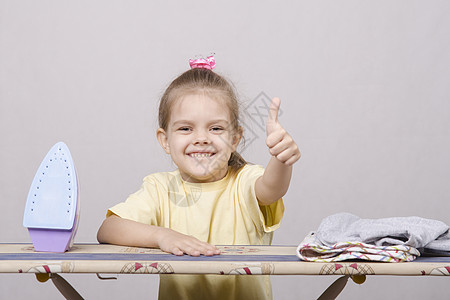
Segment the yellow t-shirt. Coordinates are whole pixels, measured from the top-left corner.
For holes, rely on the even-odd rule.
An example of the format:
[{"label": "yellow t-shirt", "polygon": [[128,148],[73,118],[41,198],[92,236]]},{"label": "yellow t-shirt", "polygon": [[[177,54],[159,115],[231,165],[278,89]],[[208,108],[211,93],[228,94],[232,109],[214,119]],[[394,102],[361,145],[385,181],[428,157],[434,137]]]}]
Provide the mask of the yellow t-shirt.
[{"label": "yellow t-shirt", "polygon": [[[209,183],[190,183],[182,180],[179,171],[156,173],[145,177],[141,189],[128,197],[125,202],[117,204],[109,210],[107,216],[114,214],[124,218],[147,224],[169,228],[182,233],[193,236],[203,241],[216,245],[271,245],[273,231],[279,227],[284,211],[284,206],[282,198],[268,206],[260,206],[255,195],[255,181],[264,173],[264,168],[257,165],[246,165],[237,172],[229,171],[226,177],[218,181]],[[270,281],[268,275],[254,275],[250,276],[240,275],[161,275],[159,294],[159,299],[271,299],[272,295]]]}]

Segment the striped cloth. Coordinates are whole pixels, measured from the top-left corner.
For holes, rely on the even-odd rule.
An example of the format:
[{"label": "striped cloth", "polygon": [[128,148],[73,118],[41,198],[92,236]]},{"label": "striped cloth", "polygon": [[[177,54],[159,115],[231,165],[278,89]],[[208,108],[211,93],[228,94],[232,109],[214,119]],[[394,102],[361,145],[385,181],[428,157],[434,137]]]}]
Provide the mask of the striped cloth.
[{"label": "striped cloth", "polygon": [[358,259],[370,261],[391,262],[400,262],[413,261],[416,257],[420,256],[420,252],[415,248],[403,245],[377,246],[356,241],[340,242],[330,246],[324,245],[319,241],[314,233],[310,233],[300,244],[297,248],[296,254],[301,260],[313,262],[333,262],[347,260],[353,260]]}]

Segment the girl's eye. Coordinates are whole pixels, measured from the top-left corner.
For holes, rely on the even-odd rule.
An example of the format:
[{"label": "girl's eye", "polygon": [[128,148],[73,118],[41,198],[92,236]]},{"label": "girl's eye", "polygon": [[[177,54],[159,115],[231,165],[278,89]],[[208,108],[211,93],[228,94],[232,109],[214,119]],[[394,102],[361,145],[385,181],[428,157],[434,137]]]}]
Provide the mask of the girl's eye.
[{"label": "girl's eye", "polygon": [[223,128],[221,127],[213,127],[210,129],[214,132],[218,132],[223,131]]},{"label": "girl's eye", "polygon": [[190,128],[188,127],[182,127],[177,130],[179,131],[187,131],[185,132],[190,131]]}]

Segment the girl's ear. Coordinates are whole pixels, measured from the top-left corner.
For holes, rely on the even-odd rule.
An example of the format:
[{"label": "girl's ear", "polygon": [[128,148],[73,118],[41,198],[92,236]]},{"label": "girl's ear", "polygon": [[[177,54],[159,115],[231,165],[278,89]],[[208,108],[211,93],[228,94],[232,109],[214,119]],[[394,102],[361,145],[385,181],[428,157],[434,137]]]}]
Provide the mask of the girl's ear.
[{"label": "girl's ear", "polygon": [[166,133],[164,129],[160,128],[156,131],[157,138],[161,146],[167,154],[170,154],[170,150],[168,142],[168,138]]},{"label": "girl's ear", "polygon": [[235,131],[232,142],[233,144],[233,152],[236,151],[237,148],[243,135],[243,129],[241,125],[240,127],[239,125],[238,130]]}]

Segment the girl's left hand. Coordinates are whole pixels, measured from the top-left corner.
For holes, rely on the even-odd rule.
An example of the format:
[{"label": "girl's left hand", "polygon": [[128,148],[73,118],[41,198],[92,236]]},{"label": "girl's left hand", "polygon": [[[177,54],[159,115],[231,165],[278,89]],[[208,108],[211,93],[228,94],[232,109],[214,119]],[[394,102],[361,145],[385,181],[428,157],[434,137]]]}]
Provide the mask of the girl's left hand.
[{"label": "girl's left hand", "polygon": [[281,100],[278,98],[273,98],[271,102],[269,112],[268,119],[266,125],[266,130],[267,136],[266,143],[269,148],[269,153],[273,156],[278,160],[288,166],[292,166],[295,162],[299,160],[301,154],[297,145],[293,139],[281,125],[278,120],[278,114]]}]

